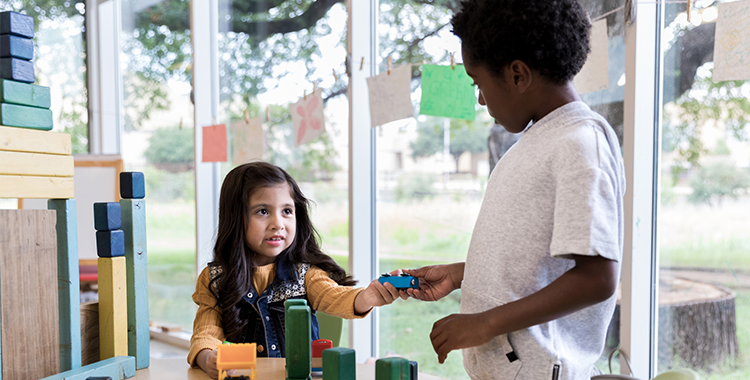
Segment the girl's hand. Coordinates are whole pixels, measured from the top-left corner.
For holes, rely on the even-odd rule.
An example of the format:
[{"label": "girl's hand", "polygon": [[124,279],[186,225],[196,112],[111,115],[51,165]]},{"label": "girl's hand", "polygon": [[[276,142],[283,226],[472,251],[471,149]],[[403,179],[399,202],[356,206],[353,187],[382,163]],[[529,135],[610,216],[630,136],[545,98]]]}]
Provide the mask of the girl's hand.
[{"label": "girl's hand", "polygon": [[[209,350],[211,349],[203,349],[198,355],[196,359],[196,363],[212,378],[214,379],[218,378],[219,374],[217,367],[217,349]],[[234,370],[228,370],[226,375],[234,375]]]},{"label": "girl's hand", "polygon": [[[358,294],[355,300],[355,312],[360,315],[365,313],[373,307],[381,306],[390,304],[400,297],[399,291],[390,283],[382,284],[376,279],[370,283],[366,289]],[[402,270],[396,270],[390,273],[392,275],[399,275]]]}]

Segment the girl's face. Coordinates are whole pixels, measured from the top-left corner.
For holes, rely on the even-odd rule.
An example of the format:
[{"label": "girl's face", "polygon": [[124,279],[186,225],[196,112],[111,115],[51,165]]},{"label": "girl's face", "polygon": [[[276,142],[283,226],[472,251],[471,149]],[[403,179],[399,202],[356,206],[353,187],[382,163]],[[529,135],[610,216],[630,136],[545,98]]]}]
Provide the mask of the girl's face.
[{"label": "girl's face", "polygon": [[256,190],[250,197],[249,219],[246,225],[245,239],[247,244],[258,254],[253,261],[256,266],[262,266],[272,263],[277,255],[290,246],[295,237],[296,227],[296,212],[293,198],[288,184],[284,183],[269,187],[263,187]]}]

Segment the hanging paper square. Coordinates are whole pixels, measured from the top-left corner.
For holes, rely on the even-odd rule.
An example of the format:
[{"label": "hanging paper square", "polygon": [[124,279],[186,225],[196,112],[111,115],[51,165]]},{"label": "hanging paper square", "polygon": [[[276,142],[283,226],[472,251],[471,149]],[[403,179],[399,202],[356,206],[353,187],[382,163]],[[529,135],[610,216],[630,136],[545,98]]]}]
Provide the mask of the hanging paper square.
[{"label": "hanging paper square", "polygon": [[203,139],[202,162],[227,162],[227,133],[225,124],[221,124],[219,125],[215,125],[204,127],[202,129]]},{"label": "hanging paper square", "polygon": [[263,119],[258,117],[233,123],[230,128],[232,137],[233,163],[237,165],[256,160],[262,160],[264,151],[264,135],[262,127]]},{"label": "hanging paper square", "polygon": [[413,117],[414,113],[411,101],[411,65],[405,65],[391,70],[390,75],[386,72],[376,76],[367,78],[367,82],[369,91],[369,98],[371,122],[371,127],[375,127],[390,122],[406,118]]},{"label": "hanging paper square", "polygon": [[475,89],[472,85],[473,81],[467,74],[463,65],[448,66],[430,65],[423,65],[422,80],[421,86],[422,90],[420,109],[420,114],[434,116],[470,120],[475,120],[477,99]]},{"label": "hanging paper square", "polygon": [[290,109],[294,130],[295,146],[300,146],[316,139],[325,132],[322,92],[322,89],[318,89],[311,94],[304,97],[297,102],[291,105]]},{"label": "hanging paper square", "polygon": [[730,80],[745,80],[750,79],[750,1],[745,0],[727,3],[719,3],[718,8],[718,15],[716,23],[714,46],[714,63],[713,80],[716,82]]},{"label": "hanging paper square", "polygon": [[581,70],[573,79],[573,83],[578,93],[581,94],[607,89],[609,84],[607,23],[606,18],[592,24],[590,39],[590,44],[591,50],[584,65]]}]

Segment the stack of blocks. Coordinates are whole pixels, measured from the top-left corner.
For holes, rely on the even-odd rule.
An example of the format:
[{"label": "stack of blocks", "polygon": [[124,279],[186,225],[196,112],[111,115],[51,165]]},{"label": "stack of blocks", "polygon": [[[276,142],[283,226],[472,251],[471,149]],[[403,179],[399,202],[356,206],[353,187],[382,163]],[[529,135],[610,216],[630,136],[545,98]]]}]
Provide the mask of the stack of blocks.
[{"label": "stack of blocks", "polygon": [[34,58],[34,47],[32,39],[34,35],[34,21],[32,17],[11,11],[0,12],[0,125],[45,130],[51,130],[54,124],[51,109],[50,88],[30,84],[35,82],[34,64],[30,61]]}]

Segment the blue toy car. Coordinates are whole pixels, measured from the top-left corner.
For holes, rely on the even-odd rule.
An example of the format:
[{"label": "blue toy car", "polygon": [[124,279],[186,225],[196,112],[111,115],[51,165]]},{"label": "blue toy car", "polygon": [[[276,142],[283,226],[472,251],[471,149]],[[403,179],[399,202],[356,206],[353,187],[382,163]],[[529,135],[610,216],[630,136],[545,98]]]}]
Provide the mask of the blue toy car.
[{"label": "blue toy car", "polygon": [[405,273],[398,276],[394,276],[388,273],[384,273],[379,277],[378,281],[382,284],[387,282],[392,284],[396,289],[404,289],[411,288],[415,289],[419,288],[419,279]]}]

